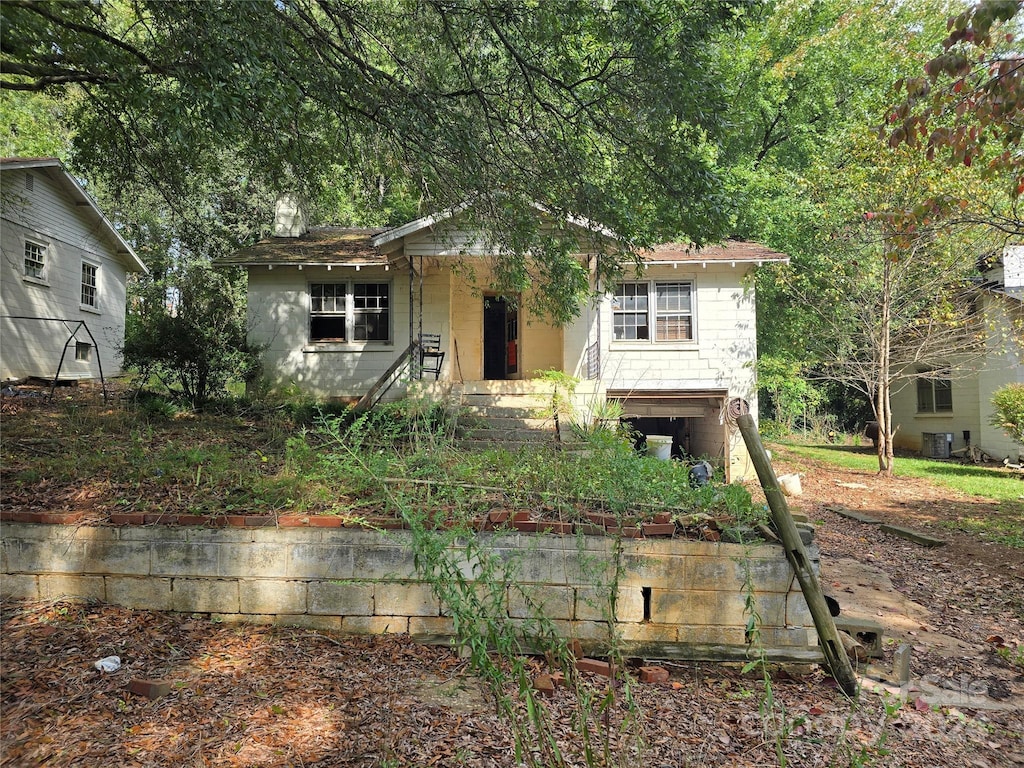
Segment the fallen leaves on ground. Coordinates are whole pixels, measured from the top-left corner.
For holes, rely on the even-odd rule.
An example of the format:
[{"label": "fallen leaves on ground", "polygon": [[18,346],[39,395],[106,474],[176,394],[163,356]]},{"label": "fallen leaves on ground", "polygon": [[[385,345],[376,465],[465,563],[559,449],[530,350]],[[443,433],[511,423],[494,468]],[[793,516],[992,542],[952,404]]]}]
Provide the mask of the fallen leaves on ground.
[{"label": "fallen leaves on ground", "polygon": [[[2,742],[3,766],[374,766],[517,766],[511,725],[496,715],[492,700],[453,650],[419,645],[402,636],[332,636],[295,628],[218,624],[202,618],[68,602],[27,603],[10,601],[3,603]],[[673,674],[666,684],[631,684],[637,707],[630,709],[620,681],[606,713],[584,712],[573,688],[560,688],[541,703],[568,766],[584,765],[580,721],[586,716],[599,764],[646,766],[714,765],[757,766],[776,765],[776,739],[791,764],[805,766],[847,765],[870,758],[885,766],[1004,765],[1021,752],[1024,724],[1021,713],[934,709],[913,699],[887,714],[882,698],[866,693],[853,705],[822,672],[801,668],[777,676],[772,685],[776,708],[766,711],[761,676],[714,664],[665,664]],[[171,693],[154,701],[129,693],[127,684],[135,678],[170,681]],[[580,689],[596,701],[608,695],[608,679],[583,674]],[[95,670],[94,660],[118,654],[124,666],[109,675]],[[639,717],[633,728],[624,725],[633,713]],[[636,732],[642,736],[642,751],[637,754]],[[525,734],[527,746],[537,743],[532,734]],[[504,692],[517,701],[516,688]]]}]

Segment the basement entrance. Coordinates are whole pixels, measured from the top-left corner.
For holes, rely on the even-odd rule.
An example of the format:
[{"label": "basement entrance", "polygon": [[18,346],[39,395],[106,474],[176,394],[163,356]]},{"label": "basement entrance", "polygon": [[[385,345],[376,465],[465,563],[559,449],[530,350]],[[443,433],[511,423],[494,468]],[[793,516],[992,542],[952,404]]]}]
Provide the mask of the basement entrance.
[{"label": "basement entrance", "polygon": [[716,466],[729,467],[729,427],[724,422],[722,409],[726,406],[727,392],[714,390],[624,391],[608,390],[608,399],[620,402],[623,408],[623,420],[642,435],[663,435],[672,437],[671,457],[684,460],[706,459]]},{"label": "basement entrance", "polygon": [[501,380],[518,377],[519,367],[519,348],[518,311],[515,305],[503,296],[484,296],[483,313],[483,378],[487,380]]}]

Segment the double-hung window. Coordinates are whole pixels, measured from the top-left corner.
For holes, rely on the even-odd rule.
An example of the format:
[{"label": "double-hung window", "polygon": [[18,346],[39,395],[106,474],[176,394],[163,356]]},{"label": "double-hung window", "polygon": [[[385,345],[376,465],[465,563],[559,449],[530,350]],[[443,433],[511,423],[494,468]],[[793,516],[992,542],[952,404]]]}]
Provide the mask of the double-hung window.
[{"label": "double-hung window", "polygon": [[950,379],[941,372],[924,370],[920,372],[917,381],[917,395],[918,405],[917,409],[919,413],[938,413],[949,412],[953,411],[952,388]]},{"label": "double-hung window", "polygon": [[311,342],[369,342],[386,343],[391,342],[390,283],[371,283],[335,282],[335,283],[310,283],[310,312],[309,337]]},{"label": "double-hung window", "polygon": [[694,341],[693,283],[686,281],[621,282],[617,284],[612,298],[613,338],[617,341],[686,342]]},{"label": "double-hung window", "polygon": [[93,309],[98,308],[98,267],[91,263],[82,261],[81,274],[81,306]]},{"label": "double-hung window", "polygon": [[45,280],[47,246],[37,242],[26,240],[24,244],[24,275],[35,280]]}]

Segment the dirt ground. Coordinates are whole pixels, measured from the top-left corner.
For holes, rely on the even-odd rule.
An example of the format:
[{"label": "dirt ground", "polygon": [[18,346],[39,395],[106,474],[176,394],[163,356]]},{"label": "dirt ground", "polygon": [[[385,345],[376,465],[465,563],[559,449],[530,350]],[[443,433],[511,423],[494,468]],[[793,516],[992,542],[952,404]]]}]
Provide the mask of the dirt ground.
[{"label": "dirt ground", "polygon": [[[884,480],[873,475],[778,462],[778,471],[803,471],[804,495],[790,500],[794,512],[804,512],[816,526],[824,588],[840,601],[843,613],[876,619],[885,629],[884,658],[875,662],[875,673],[890,668],[900,642],[911,646],[911,682],[902,688],[866,677],[858,702],[850,703],[820,669],[777,669],[769,690],[759,675],[720,665],[661,663],[672,673],[668,683],[632,685],[636,705],[630,708],[624,685],[584,673],[576,690],[561,688],[544,701],[547,723],[567,765],[586,765],[580,722],[586,719],[599,765],[664,766],[773,766],[784,760],[791,766],[975,766],[982,768],[1024,765],[1024,671],[998,653],[1024,645],[1024,553],[941,525],[963,515],[984,513],[988,501],[958,496],[919,480]],[[518,766],[510,723],[496,716],[493,701],[459,656],[448,649],[416,645],[401,637],[343,637],[290,628],[228,626],[206,618],[62,602],[3,604],[0,682],[0,766]],[[927,549],[837,514],[842,507],[949,539],[945,547]],[[154,700],[128,691],[133,678],[167,681],[170,691]],[[578,694],[609,702],[598,714],[582,715]],[[95,670],[94,660],[118,654],[124,666],[109,674]],[[540,739],[526,728],[523,742],[535,747]],[[628,734],[643,734],[639,753]],[[633,727],[624,726],[630,713],[640,716]]]}]

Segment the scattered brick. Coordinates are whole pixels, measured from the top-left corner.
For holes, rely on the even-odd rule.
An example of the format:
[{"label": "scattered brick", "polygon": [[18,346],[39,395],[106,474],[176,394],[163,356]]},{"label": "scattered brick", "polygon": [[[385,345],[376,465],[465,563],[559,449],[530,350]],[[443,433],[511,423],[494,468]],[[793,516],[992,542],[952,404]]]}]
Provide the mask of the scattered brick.
[{"label": "scattered brick", "polygon": [[667,669],[659,666],[643,666],[639,668],[639,678],[642,683],[667,683],[669,679],[669,673]]},{"label": "scattered brick", "polygon": [[20,512],[13,512],[10,518],[12,522],[31,523],[38,523],[42,522],[42,515],[39,513],[19,511]]},{"label": "scattered brick", "polygon": [[45,523],[61,525],[73,525],[81,522],[85,516],[85,512],[56,512],[54,513],[42,513],[40,522]]},{"label": "scattered brick", "polygon": [[618,531],[623,538],[642,538],[642,532],[640,528],[629,526],[625,526]]},{"label": "scattered brick", "polygon": [[520,532],[536,532],[538,529],[538,523],[534,521],[513,519],[513,527]]},{"label": "scattered brick", "polygon": [[521,522],[527,522],[531,520],[531,512],[527,510],[519,510],[514,513],[513,520],[514,523]]},{"label": "scattered brick", "polygon": [[568,535],[573,533],[573,524],[568,522],[544,521],[537,522],[537,529],[539,532],[559,534],[560,535]]},{"label": "scattered brick", "polygon": [[109,522],[114,525],[144,525],[146,516],[144,513],[110,513],[109,518]]},{"label": "scattered brick", "polygon": [[278,526],[283,528],[296,527],[302,527],[309,524],[309,516],[287,515],[280,515],[277,519]]},{"label": "scattered brick", "polygon": [[672,522],[672,518],[671,513],[662,512],[660,513],[656,513],[654,516],[653,522],[657,524],[666,524]]},{"label": "scattered brick", "polygon": [[178,516],[177,524],[182,525],[195,526],[208,525],[211,521],[211,517],[207,515],[198,515],[184,514]]},{"label": "scattered brick", "polygon": [[178,515],[174,514],[159,513],[145,514],[145,524],[149,525],[156,524],[163,524],[172,525],[177,523]]},{"label": "scattered brick", "polygon": [[243,515],[225,515],[225,520],[227,525],[232,526],[244,527],[246,517]]},{"label": "scattered brick", "polygon": [[550,675],[552,681],[556,687],[563,687],[566,685],[564,673],[560,672],[555,672]]},{"label": "scattered brick", "polygon": [[603,526],[596,525],[592,523],[577,523],[575,527],[576,532],[586,535],[591,535],[604,536],[606,533],[606,528]]},{"label": "scattered brick", "polygon": [[276,526],[276,518],[273,516],[247,515],[244,518],[246,527],[255,527]]},{"label": "scattered brick", "polygon": [[583,658],[583,651],[581,642],[577,638],[573,638],[569,641],[568,650],[575,659],[579,659]]},{"label": "scattered brick", "polygon": [[342,518],[336,516],[324,515],[317,515],[309,517],[309,525],[312,527],[323,527],[340,528],[344,522]]},{"label": "scattered brick", "polygon": [[509,520],[510,515],[507,510],[492,510],[488,513],[487,520],[494,525],[499,525],[505,523]]},{"label": "scattered brick", "polygon": [[613,677],[613,666],[608,662],[587,658],[581,658],[576,660],[576,666],[579,671],[590,672],[609,677]]},{"label": "scattered brick", "polygon": [[132,679],[128,687],[130,692],[137,695],[154,700],[162,697],[170,693],[172,686],[171,682],[155,680]]},{"label": "scattered brick", "polygon": [[534,678],[533,685],[534,690],[545,696],[552,696],[554,693],[556,685],[551,675],[545,674],[539,674]]},{"label": "scattered brick", "polygon": [[646,523],[642,525],[642,531],[644,536],[672,536],[675,532],[675,525],[672,523]]},{"label": "scattered brick", "polygon": [[615,527],[619,526],[619,521],[615,516],[596,513],[587,513],[585,516],[591,523],[602,528]]}]

